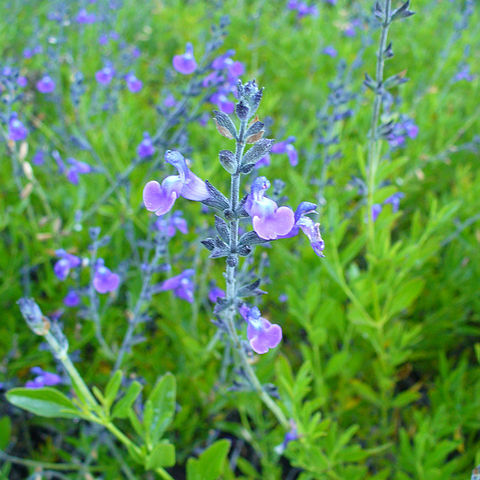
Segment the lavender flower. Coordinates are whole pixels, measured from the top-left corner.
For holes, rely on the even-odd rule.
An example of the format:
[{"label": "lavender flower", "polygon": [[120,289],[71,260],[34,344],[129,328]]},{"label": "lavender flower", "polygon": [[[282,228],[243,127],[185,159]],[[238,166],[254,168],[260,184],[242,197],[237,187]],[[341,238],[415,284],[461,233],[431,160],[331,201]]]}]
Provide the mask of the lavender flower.
[{"label": "lavender flower", "polygon": [[45,371],[39,367],[34,367],[30,370],[33,374],[37,375],[34,380],[26,382],[25,387],[28,388],[40,388],[48,386],[52,386],[60,384],[62,381],[60,376],[54,373],[49,372]]},{"label": "lavender flower", "polygon": [[161,285],[154,289],[154,291],[162,291],[173,290],[175,295],[179,298],[185,300],[190,303],[192,303],[194,299],[193,295],[194,291],[194,284],[191,277],[195,274],[193,269],[187,269],[180,274],[176,276],[170,278],[164,281]]},{"label": "lavender flower", "polygon": [[173,61],[172,61],[174,69],[178,72],[185,75],[189,75],[195,71],[197,67],[197,63],[194,57],[193,50],[193,46],[191,43],[187,43],[185,53],[181,55],[177,55],[173,57]]},{"label": "lavender flower", "polygon": [[393,212],[397,212],[399,210],[400,200],[405,197],[405,194],[401,192],[397,192],[386,199],[384,200],[383,204],[391,204],[392,206],[392,210]]},{"label": "lavender flower", "polygon": [[36,84],[37,90],[42,93],[50,93],[54,91],[56,85],[52,78],[47,74],[46,73]]},{"label": "lavender flower", "polygon": [[26,87],[28,83],[28,80],[25,76],[21,75],[17,77],[17,85],[21,87],[22,88]]},{"label": "lavender flower", "polygon": [[295,212],[295,223],[292,229],[288,234],[283,236],[282,238],[289,238],[297,235],[301,229],[310,241],[314,251],[318,256],[322,258],[325,256],[323,253],[325,245],[320,232],[320,224],[315,222],[309,217],[307,215],[315,212],[316,206],[315,204],[308,202],[301,202]]},{"label": "lavender flower", "polygon": [[64,302],[65,306],[70,307],[77,307],[80,303],[80,297],[78,293],[74,290],[69,290],[68,294],[64,297]]},{"label": "lavender flower", "polygon": [[283,154],[285,153],[288,155],[291,166],[296,166],[298,163],[298,154],[294,146],[293,147],[293,142],[295,142],[295,136],[290,136],[285,140],[274,144],[271,150],[271,153]]},{"label": "lavender flower", "polygon": [[161,217],[157,219],[154,225],[156,229],[164,233],[168,237],[170,238],[174,236],[177,230],[184,234],[188,234],[188,228],[186,220],[182,217],[183,213],[180,211],[176,211],[168,218]]},{"label": "lavender flower", "polygon": [[142,81],[137,78],[134,74],[130,72],[125,76],[125,80],[128,88],[130,92],[135,93],[139,92],[142,89],[143,85]]},{"label": "lavender flower", "polygon": [[54,266],[54,273],[60,281],[64,281],[67,277],[71,269],[78,267],[81,263],[81,259],[78,257],[69,253],[62,249],[58,249],[55,253],[60,260],[57,261]]},{"label": "lavender flower", "polygon": [[253,227],[255,231],[261,239],[271,240],[275,239],[290,232],[295,222],[293,210],[286,206],[278,207],[277,203],[268,198],[264,197],[264,192],[270,188],[270,182],[264,177],[259,177],[252,182],[251,192],[248,196],[245,206],[245,209],[252,218]]},{"label": "lavender flower", "polygon": [[213,286],[209,291],[208,295],[208,299],[213,303],[217,303],[219,298],[225,298],[225,291],[217,286]]},{"label": "lavender flower", "polygon": [[104,266],[104,262],[103,259],[98,259],[96,263],[93,281],[93,286],[97,292],[102,294],[116,290],[118,287],[120,282],[120,278],[118,274],[112,273],[111,270]]},{"label": "lavender flower", "polygon": [[330,46],[326,46],[323,50],[322,53],[329,56],[333,58],[337,56],[337,51],[333,46],[329,45]]},{"label": "lavender flower", "polygon": [[90,173],[92,170],[91,166],[84,162],[78,161],[73,158],[67,158],[67,162],[72,166],[66,170],[66,174],[67,178],[72,184],[77,185],[79,181],[79,175],[82,174]]},{"label": "lavender flower", "polygon": [[382,204],[379,204],[377,203],[372,205],[371,212],[372,220],[375,222],[380,214],[382,210]]},{"label": "lavender flower", "polygon": [[464,63],[454,77],[453,82],[458,82],[464,80],[468,82],[469,82],[473,81],[476,77],[476,75],[471,74],[470,71],[470,65]]},{"label": "lavender flower", "polygon": [[8,126],[8,139],[15,141],[20,141],[25,139],[28,135],[28,131],[21,121],[19,120],[16,112],[12,112],[9,119]]},{"label": "lavender flower", "polygon": [[95,77],[98,83],[102,84],[103,85],[108,85],[112,80],[115,74],[115,70],[110,66],[104,66],[103,68],[95,73]]},{"label": "lavender flower", "polygon": [[251,347],[256,353],[261,354],[267,353],[271,348],[275,348],[280,342],[282,338],[282,330],[280,326],[276,324],[272,324],[267,320],[261,316],[260,310],[256,307],[248,307],[245,303],[239,308],[239,312],[247,323],[247,337]]},{"label": "lavender flower", "polygon": [[96,15],[94,13],[90,13],[84,8],[82,8],[78,13],[75,19],[77,23],[82,24],[90,24],[95,23],[96,19]]},{"label": "lavender flower", "polygon": [[209,196],[205,182],[190,171],[183,156],[180,152],[168,150],[165,154],[165,161],[175,167],[178,171],[179,175],[172,175],[167,177],[163,180],[161,185],[155,181],[148,182],[144,188],[143,193],[143,198],[146,209],[153,212],[157,215],[163,215],[171,209],[176,199],[180,196],[190,200],[200,201],[208,198]]},{"label": "lavender flower", "polygon": [[143,139],[137,148],[137,153],[140,158],[146,158],[152,156],[155,152],[155,148],[153,144],[152,140],[148,132],[144,132],[143,137]]},{"label": "lavender flower", "polygon": [[41,149],[36,151],[32,158],[32,163],[35,165],[43,165],[45,161],[45,154],[44,150]]}]

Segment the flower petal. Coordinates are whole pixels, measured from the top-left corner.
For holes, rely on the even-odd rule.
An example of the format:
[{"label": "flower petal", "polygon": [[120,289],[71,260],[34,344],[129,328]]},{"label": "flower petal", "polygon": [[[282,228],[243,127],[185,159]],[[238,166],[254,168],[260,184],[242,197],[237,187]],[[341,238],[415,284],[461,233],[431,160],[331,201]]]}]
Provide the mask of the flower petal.
[{"label": "flower petal", "polygon": [[281,235],[285,235],[290,232],[295,223],[293,211],[288,207],[283,206],[279,208],[272,214],[262,218],[257,216],[253,216],[253,225],[254,229],[261,239],[272,240],[277,238]]},{"label": "flower petal", "polygon": [[153,212],[157,215],[162,215],[169,211],[178,197],[182,184],[178,176],[166,177],[161,185],[155,181],[151,181],[146,184],[143,191],[143,199],[146,209]]}]

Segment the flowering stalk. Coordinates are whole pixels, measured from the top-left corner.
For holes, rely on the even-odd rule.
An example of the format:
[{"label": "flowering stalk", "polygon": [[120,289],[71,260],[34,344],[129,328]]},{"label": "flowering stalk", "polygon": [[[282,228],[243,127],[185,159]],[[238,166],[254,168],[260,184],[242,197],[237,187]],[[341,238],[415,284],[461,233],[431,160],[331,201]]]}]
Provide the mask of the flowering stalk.
[{"label": "flowering stalk", "polygon": [[[230,337],[234,346],[234,350],[238,355],[245,373],[252,386],[265,404],[284,428],[289,429],[290,425],[282,411],[264,389],[251,366],[235,327],[235,320],[237,312],[236,304],[237,294],[237,267],[239,258],[237,251],[238,246],[239,224],[239,218],[234,218],[230,223],[230,239],[229,248],[231,253],[226,262],[226,300],[229,306],[225,313],[225,318]],[[231,174],[230,206],[231,212],[237,212],[239,205],[240,182],[241,178],[240,167],[246,142],[246,129],[248,119],[242,119],[240,125],[240,130],[236,141],[235,158],[235,173]]]}]

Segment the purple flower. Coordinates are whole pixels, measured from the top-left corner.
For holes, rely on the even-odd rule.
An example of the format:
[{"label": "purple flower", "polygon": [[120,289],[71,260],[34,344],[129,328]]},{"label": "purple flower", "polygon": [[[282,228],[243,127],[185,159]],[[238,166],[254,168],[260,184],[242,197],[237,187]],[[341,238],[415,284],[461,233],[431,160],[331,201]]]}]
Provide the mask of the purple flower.
[{"label": "purple flower", "polygon": [[103,68],[95,73],[95,77],[98,83],[102,84],[103,85],[108,85],[112,80],[115,74],[115,70],[110,66],[104,66]]},{"label": "purple flower", "polygon": [[22,88],[26,87],[28,83],[28,79],[24,76],[20,75],[17,79],[17,85],[21,87]]},{"label": "purple flower", "polygon": [[274,144],[271,150],[271,153],[275,153],[280,154],[287,153],[291,166],[296,166],[298,163],[298,153],[293,145],[293,141],[294,143],[296,137],[292,136],[281,142]]},{"label": "purple flower", "polygon": [[188,234],[188,228],[186,220],[182,217],[183,213],[180,211],[175,211],[171,216],[167,218],[161,217],[157,219],[154,225],[157,230],[161,231],[170,238],[174,236],[177,230],[184,234]]},{"label": "purple flower", "polygon": [[79,175],[82,174],[90,173],[92,170],[91,166],[84,162],[78,161],[73,158],[67,158],[67,162],[71,165],[66,172],[67,179],[73,184],[77,185],[79,181]]},{"label": "purple flower", "polygon": [[75,307],[79,305],[80,303],[80,297],[76,291],[74,290],[70,290],[66,296],[64,298],[64,302],[65,306],[70,307]]},{"label": "purple flower", "polygon": [[146,158],[152,156],[155,152],[155,148],[153,144],[152,140],[148,132],[144,132],[143,137],[143,139],[137,148],[137,153],[140,158]]},{"label": "purple flower", "polygon": [[315,222],[309,217],[307,215],[315,212],[316,205],[310,202],[301,202],[298,206],[295,212],[295,223],[292,229],[287,234],[282,236],[281,238],[290,238],[296,236],[301,229],[306,236],[307,236],[315,253],[321,258],[325,256],[323,253],[325,245],[320,232],[320,224]]},{"label": "purple flower", "polygon": [[125,80],[128,88],[130,92],[135,93],[139,92],[142,89],[143,85],[142,81],[139,80],[134,74],[130,72],[126,75]]},{"label": "purple flower", "polygon": [[386,199],[384,200],[383,204],[391,204],[392,206],[392,210],[393,212],[397,212],[399,210],[400,200],[405,197],[405,194],[401,192],[397,192]]},{"label": "purple flower", "polygon": [[190,303],[192,303],[194,299],[193,295],[194,291],[194,284],[191,277],[195,274],[193,269],[188,269],[178,275],[166,280],[156,288],[155,287],[154,291],[162,291],[173,290],[175,295],[179,298],[187,301]]},{"label": "purple flower", "polygon": [[280,342],[282,338],[282,330],[280,326],[276,324],[272,324],[267,320],[261,316],[260,310],[256,307],[249,307],[244,303],[239,309],[241,315],[247,323],[247,337],[251,347],[256,353],[260,354],[267,353],[272,348],[276,347]]},{"label": "purple flower", "polygon": [[208,294],[208,299],[213,303],[217,303],[218,299],[221,298],[225,298],[226,295],[224,290],[218,287],[219,286],[215,286],[210,289],[210,290]]},{"label": "purple flower", "polygon": [[268,240],[273,240],[290,232],[295,223],[294,214],[290,208],[285,206],[279,207],[276,202],[264,196],[265,191],[270,188],[270,182],[264,177],[259,177],[252,182],[251,192],[248,196],[245,206],[246,211],[252,218],[253,227],[256,233],[262,238]]},{"label": "purple flower", "polygon": [[168,94],[163,103],[165,107],[170,108],[174,107],[178,104],[177,103],[174,96],[172,94]]},{"label": "purple flower", "polygon": [[219,109],[224,113],[228,114],[232,114],[235,108],[235,104],[233,101],[229,100],[227,96],[228,92],[218,91],[211,96],[209,100],[212,103],[218,106]]},{"label": "purple flower", "polygon": [[55,253],[59,260],[55,263],[54,268],[54,272],[58,279],[62,281],[66,279],[71,269],[78,267],[81,263],[81,259],[78,257],[69,253],[62,249],[58,249]]},{"label": "purple flower", "polygon": [[182,74],[187,75],[193,73],[197,67],[197,63],[194,57],[193,52],[193,47],[191,43],[187,43],[185,53],[181,55],[177,55],[173,57],[173,66],[176,71]]},{"label": "purple flower", "polygon": [[47,372],[43,370],[39,367],[34,367],[30,370],[33,374],[37,375],[35,379],[31,381],[26,382],[25,387],[28,388],[40,388],[48,386],[53,386],[61,383],[62,381],[59,375],[55,374],[56,373]]},{"label": "purple flower", "polygon": [[143,193],[143,199],[146,209],[153,212],[157,215],[163,215],[171,209],[176,199],[180,196],[190,200],[200,201],[208,198],[209,196],[205,182],[190,171],[183,156],[180,152],[168,150],[165,154],[165,161],[175,167],[178,171],[178,175],[172,175],[167,177],[163,180],[161,185],[155,181],[148,182],[144,188]]},{"label": "purple flower", "polygon": [[120,282],[120,278],[118,274],[112,273],[111,270],[104,266],[104,263],[102,259],[98,259],[97,263],[95,267],[95,271],[93,281],[93,287],[97,292],[102,294],[116,290],[118,287]]},{"label": "purple flower", "polygon": [[105,33],[102,33],[98,38],[98,43],[101,45],[105,45],[107,44],[109,40],[109,36]]},{"label": "purple flower", "polygon": [[456,74],[454,77],[454,82],[456,82],[464,80],[468,82],[469,82],[473,81],[476,77],[476,75],[472,75],[470,72],[470,67],[468,64],[464,64]]},{"label": "purple flower", "polygon": [[322,53],[327,55],[333,58],[337,56],[337,51],[334,47],[330,45],[331,46],[327,46],[323,49]]},{"label": "purple flower", "polygon": [[52,78],[47,74],[46,73],[36,84],[37,90],[42,93],[50,93],[54,91],[56,85]]},{"label": "purple flower", "polygon": [[378,204],[378,203],[372,205],[371,213],[372,219],[375,222],[377,219],[382,210],[382,204]]},{"label": "purple flower", "polygon": [[78,13],[76,17],[76,22],[80,24],[90,24],[95,23],[96,19],[96,17],[94,13],[90,13],[84,8],[82,8]]},{"label": "purple flower", "polygon": [[12,112],[9,119],[8,126],[8,139],[15,141],[20,141],[25,139],[28,135],[28,131],[21,121],[19,120],[16,112]]},{"label": "purple flower", "polygon": [[36,151],[32,158],[32,163],[35,165],[43,165],[45,161],[45,154],[44,150],[41,149]]}]

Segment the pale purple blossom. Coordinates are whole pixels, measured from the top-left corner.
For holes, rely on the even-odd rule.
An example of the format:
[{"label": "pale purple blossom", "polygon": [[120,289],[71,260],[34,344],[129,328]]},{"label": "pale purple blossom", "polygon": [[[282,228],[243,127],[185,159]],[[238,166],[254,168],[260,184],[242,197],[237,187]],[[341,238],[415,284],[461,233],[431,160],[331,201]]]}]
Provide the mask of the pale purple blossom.
[{"label": "pale purple blossom", "polygon": [[61,377],[55,373],[45,371],[39,367],[33,367],[30,372],[37,376],[33,380],[26,382],[25,387],[28,388],[40,388],[44,387],[57,385],[62,382]]},{"label": "pale purple blossom", "polygon": [[191,43],[187,43],[185,53],[180,55],[175,55],[172,62],[175,70],[180,73],[185,75],[189,75],[195,71],[197,67],[197,63],[194,57],[193,50],[193,46]]},{"label": "pale purple blossom", "polygon": [[28,133],[27,129],[24,125],[18,118],[17,112],[12,112],[9,119],[8,126],[8,139],[15,141],[19,141],[23,140],[27,137]]},{"label": "pale purple blossom", "polygon": [[223,298],[225,298],[226,295],[224,290],[217,286],[213,286],[209,291],[208,295],[208,299],[213,303],[217,303],[218,299]]},{"label": "pale purple blossom", "polygon": [[107,65],[95,73],[95,77],[98,83],[102,84],[103,85],[108,85],[112,80],[115,74],[115,69],[111,66]]},{"label": "pale purple blossom", "polygon": [[26,87],[28,83],[28,80],[26,76],[20,75],[17,79],[17,85],[21,87],[22,88]]},{"label": "pale purple blossom", "polygon": [[298,163],[298,154],[293,144],[295,141],[295,136],[290,136],[285,140],[274,144],[271,150],[271,153],[282,154],[287,153],[291,166],[296,166]]},{"label": "pale purple blossom", "polygon": [[322,53],[329,56],[333,58],[337,56],[337,51],[333,46],[329,45],[330,46],[326,46],[323,50]]},{"label": "pale purple blossom", "polygon": [[168,150],[165,154],[165,161],[175,167],[178,171],[178,175],[172,175],[165,178],[161,184],[156,181],[149,181],[144,188],[143,194],[143,198],[146,209],[153,212],[157,215],[163,215],[171,209],[176,199],[181,196],[187,199],[197,201],[206,200],[209,196],[205,182],[190,171],[184,158],[180,152]]},{"label": "pale purple blossom", "polygon": [[77,23],[82,24],[90,24],[95,23],[96,19],[96,15],[93,13],[89,13],[85,8],[81,8],[83,9],[80,9],[75,19]]},{"label": "pale purple blossom", "polygon": [[86,163],[82,162],[70,157],[66,160],[70,166],[66,172],[66,177],[72,184],[77,185],[79,181],[79,175],[82,174],[92,173],[92,167]]},{"label": "pale purple blossom", "polygon": [[103,259],[98,259],[95,268],[94,276],[93,281],[93,287],[97,292],[102,294],[114,291],[118,288],[120,281],[119,275],[114,273],[104,265]]},{"label": "pale purple blossom", "polygon": [[140,158],[146,158],[152,156],[155,152],[155,148],[153,144],[153,142],[148,132],[144,132],[142,141],[140,143],[137,148],[137,153]]},{"label": "pale purple blossom", "polygon": [[77,307],[80,303],[80,297],[76,290],[69,290],[63,301],[64,301],[65,306],[73,308],[73,307]]},{"label": "pale purple blossom", "polygon": [[174,294],[179,298],[185,300],[190,303],[192,303],[194,299],[193,295],[194,291],[194,285],[192,277],[194,274],[194,269],[187,269],[180,274],[176,276],[170,278],[165,281],[153,290],[156,292],[161,291],[173,290]]},{"label": "pale purple blossom", "polygon": [[251,347],[256,353],[261,354],[267,353],[271,348],[275,348],[280,342],[282,338],[282,330],[280,326],[276,324],[272,324],[267,320],[261,316],[260,310],[256,307],[249,307],[244,303],[239,309],[241,315],[247,323],[247,337]]},{"label": "pale purple blossom", "polygon": [[174,211],[173,214],[166,218],[162,216],[157,219],[155,223],[155,228],[163,233],[170,238],[174,236],[177,230],[184,234],[188,234],[188,228],[186,220],[182,217],[183,213],[180,211]]},{"label": "pale purple blossom", "polygon": [[54,272],[58,279],[62,281],[66,279],[71,269],[75,268],[81,265],[81,259],[78,257],[65,251],[64,249],[60,249],[55,251],[55,255],[60,259],[55,263],[54,268]]},{"label": "pale purple blossom", "polygon": [[246,212],[252,217],[253,228],[260,238],[268,240],[273,240],[290,232],[295,222],[294,213],[290,208],[285,206],[279,207],[276,202],[264,196],[265,191],[270,188],[270,182],[264,177],[259,177],[253,181],[251,188],[251,192],[248,196],[245,205]]},{"label": "pale purple blossom", "polygon": [[46,73],[36,84],[37,90],[42,93],[50,93],[54,91],[56,85],[53,79],[47,74]]},{"label": "pale purple blossom", "polygon": [[128,88],[130,92],[135,93],[139,92],[142,89],[143,85],[142,81],[137,78],[131,71],[130,73],[129,73],[125,76],[125,80]]}]

